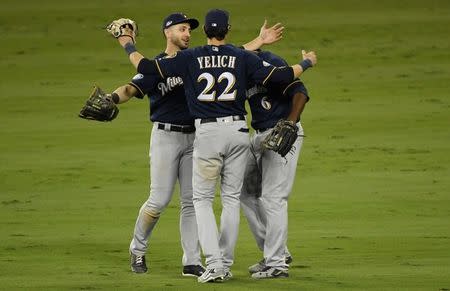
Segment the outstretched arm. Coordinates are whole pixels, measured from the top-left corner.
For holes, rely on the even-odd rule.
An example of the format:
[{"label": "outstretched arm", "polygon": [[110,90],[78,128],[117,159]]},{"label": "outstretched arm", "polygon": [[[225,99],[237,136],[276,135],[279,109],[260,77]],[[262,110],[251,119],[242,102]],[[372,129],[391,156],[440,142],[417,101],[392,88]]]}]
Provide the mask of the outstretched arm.
[{"label": "outstretched arm", "polygon": [[128,55],[130,61],[132,65],[136,68],[139,73],[146,74],[156,74],[156,75],[160,74],[159,68],[157,66],[156,62],[147,58],[137,51],[135,44],[135,34],[133,30],[127,27],[123,27],[121,31],[121,35],[117,37],[119,43],[125,50]]},{"label": "outstretched arm", "polygon": [[135,35],[134,34],[133,30],[129,29],[130,28],[125,28],[124,31],[124,35],[118,37],[119,44],[124,48],[128,55],[130,61],[137,70],[140,61],[145,58],[142,54],[138,52],[134,44]]},{"label": "outstretched arm", "polygon": [[[127,84],[117,88],[111,95],[113,99],[113,101],[117,104],[125,103],[126,102],[130,99],[135,96],[138,96],[139,93],[137,89],[133,86],[129,84]],[[113,96],[116,95],[117,97]]]},{"label": "outstretched arm", "polygon": [[304,50],[302,50],[302,56],[303,60],[298,64],[293,65],[291,66],[293,70],[294,76],[294,78],[298,78],[301,74],[309,68],[315,66],[317,62],[317,57],[314,51],[307,52]]},{"label": "outstretched arm", "polygon": [[267,25],[267,20],[265,20],[260,30],[260,33],[256,38],[249,42],[243,45],[244,49],[246,50],[250,50],[252,51],[260,49],[263,45],[270,44],[271,44],[278,41],[282,38],[282,35],[284,28],[281,24],[282,23],[278,23],[269,28]]},{"label": "outstretched arm", "polygon": [[292,82],[296,78],[297,78],[305,71],[310,67],[311,67],[317,63],[317,57],[313,51],[307,53],[302,49],[303,60],[299,63],[291,66],[279,67],[274,68],[266,79],[261,83],[264,85],[267,83],[279,83],[287,85]]}]

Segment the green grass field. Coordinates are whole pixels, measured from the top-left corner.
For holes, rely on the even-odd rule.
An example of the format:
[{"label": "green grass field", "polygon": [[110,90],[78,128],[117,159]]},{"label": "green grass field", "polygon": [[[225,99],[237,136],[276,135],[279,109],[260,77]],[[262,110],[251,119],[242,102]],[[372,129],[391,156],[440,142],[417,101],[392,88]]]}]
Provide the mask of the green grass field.
[{"label": "green grass field", "polygon": [[[187,1],[30,1],[3,0],[0,11],[0,102],[0,289],[5,290],[417,290],[450,290],[450,2],[445,0],[301,1]],[[165,46],[160,29],[162,19],[169,13],[181,10],[202,20],[209,8],[227,8],[231,13],[232,30],[229,41],[238,45],[256,36],[265,16],[271,23],[282,21],[286,28],[283,41],[269,48],[293,63],[298,60],[302,48],[316,50],[319,64],[303,77],[312,97],[302,118],[307,135],[301,156],[289,210],[289,245],[294,257],[288,280],[255,281],[248,276],[247,267],[261,258],[243,217],[236,252],[233,280],[223,284],[201,285],[192,279],[181,277],[181,251],[178,228],[178,194],[163,215],[153,235],[148,256],[150,272],[141,276],[130,273],[128,265],[128,247],[138,209],[148,194],[148,143],[151,126],[147,120],[148,101],[134,100],[122,106],[118,119],[111,123],[103,124],[78,119],[77,114],[95,82],[108,91],[127,82],[135,72],[122,49],[101,28],[111,20],[123,16],[136,19],[142,31],[137,47],[150,57],[159,53]],[[192,45],[201,45],[205,40],[200,29],[192,36]]]}]

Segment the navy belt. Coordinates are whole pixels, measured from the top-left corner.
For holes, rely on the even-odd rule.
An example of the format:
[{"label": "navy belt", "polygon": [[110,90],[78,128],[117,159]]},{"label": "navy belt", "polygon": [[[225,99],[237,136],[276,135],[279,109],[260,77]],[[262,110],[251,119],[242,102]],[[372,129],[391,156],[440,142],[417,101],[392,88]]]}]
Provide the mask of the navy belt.
[{"label": "navy belt", "polygon": [[183,126],[177,125],[168,124],[162,123],[158,123],[158,127],[157,128],[161,130],[171,131],[185,133],[191,133],[195,132],[195,127],[192,125]]},{"label": "navy belt", "polygon": [[[200,122],[201,124],[206,123],[217,122],[217,119],[219,118],[204,118],[200,120]],[[232,120],[234,121],[238,121],[245,120],[245,117],[240,115],[234,115],[236,116],[232,116]]]}]

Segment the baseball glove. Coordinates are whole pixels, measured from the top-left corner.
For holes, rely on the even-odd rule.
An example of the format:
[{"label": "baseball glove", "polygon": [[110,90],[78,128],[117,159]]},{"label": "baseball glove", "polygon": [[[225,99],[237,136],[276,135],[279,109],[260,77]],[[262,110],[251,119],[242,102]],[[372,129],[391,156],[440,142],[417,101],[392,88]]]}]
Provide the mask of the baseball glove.
[{"label": "baseball glove", "polygon": [[105,94],[98,86],[94,86],[94,89],[90,96],[87,100],[86,103],[79,113],[79,117],[90,120],[103,121],[111,121],[116,118],[119,112],[118,108],[111,98],[109,94]]},{"label": "baseball glove", "polygon": [[[120,37],[121,36],[128,36],[132,38],[134,43],[135,42],[135,38],[134,37],[138,35],[138,27],[135,21],[125,18],[121,18],[111,22],[106,28],[107,32],[114,36],[116,38]],[[129,28],[130,29],[134,32],[134,36],[129,34],[125,28]]]},{"label": "baseball glove", "polygon": [[299,129],[296,124],[292,121],[281,119],[277,123],[268,136],[267,135],[262,143],[262,147],[268,149],[272,150],[278,153],[283,157],[284,157],[289,153],[293,146],[298,136],[298,131]]}]

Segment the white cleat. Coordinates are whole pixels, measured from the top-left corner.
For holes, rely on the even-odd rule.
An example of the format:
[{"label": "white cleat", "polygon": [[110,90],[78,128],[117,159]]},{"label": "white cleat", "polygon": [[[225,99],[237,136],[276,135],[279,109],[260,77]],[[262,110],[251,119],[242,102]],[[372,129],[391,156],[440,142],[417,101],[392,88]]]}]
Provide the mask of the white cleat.
[{"label": "white cleat", "polygon": [[[263,258],[262,260],[255,264],[250,266],[248,269],[250,274],[253,274],[257,272],[261,272],[265,267],[266,269],[265,259]],[[291,255],[285,257],[285,263],[288,264],[292,263],[293,259]]]},{"label": "white cleat", "polygon": [[198,281],[199,283],[216,282],[223,282],[225,279],[226,274],[223,268],[218,268],[214,269],[206,269],[206,270],[199,278],[198,276]]},{"label": "white cleat", "polygon": [[233,275],[230,270],[231,269],[226,269],[225,271],[225,275],[223,281],[225,281],[230,280],[233,276]]},{"label": "white cleat", "polygon": [[274,267],[267,266],[261,271],[257,272],[253,274],[252,275],[251,277],[255,279],[266,279],[281,278],[285,278],[289,277],[288,271],[286,270],[274,268]]},{"label": "white cleat", "polygon": [[255,264],[250,266],[248,269],[250,274],[253,274],[261,271],[266,267],[265,263],[265,259],[263,258],[262,260]]}]

